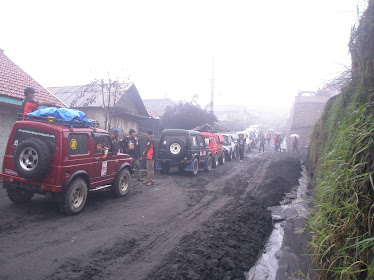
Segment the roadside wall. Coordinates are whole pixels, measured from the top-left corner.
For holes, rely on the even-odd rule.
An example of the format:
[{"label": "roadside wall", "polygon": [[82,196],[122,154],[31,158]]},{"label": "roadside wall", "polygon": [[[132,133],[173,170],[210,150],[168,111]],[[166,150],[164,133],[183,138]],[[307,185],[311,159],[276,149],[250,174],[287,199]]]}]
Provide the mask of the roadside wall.
[{"label": "roadside wall", "polygon": [[323,111],[324,106],[330,97],[322,96],[296,96],[295,99],[294,104],[291,111],[291,115],[287,125],[287,132],[288,150],[292,152],[292,141],[289,137],[289,135],[294,134],[300,135],[299,142],[299,152],[305,153],[305,152],[309,145],[310,137],[314,125]]},{"label": "roadside wall", "polygon": [[13,127],[13,125],[16,120],[18,111],[19,111],[19,106],[15,106],[8,104],[0,103],[0,157],[0,169],[2,173],[2,171],[3,159],[9,136]]}]

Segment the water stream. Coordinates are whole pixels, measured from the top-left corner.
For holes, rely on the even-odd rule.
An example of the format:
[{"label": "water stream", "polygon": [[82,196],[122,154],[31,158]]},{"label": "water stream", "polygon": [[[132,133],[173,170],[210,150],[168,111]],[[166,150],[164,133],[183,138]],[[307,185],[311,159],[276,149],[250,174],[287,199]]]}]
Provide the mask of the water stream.
[{"label": "water stream", "polygon": [[251,268],[247,275],[247,280],[275,280],[278,267],[278,255],[282,245],[284,234],[284,228],[285,221],[289,218],[304,216],[308,215],[308,209],[306,206],[305,200],[308,198],[307,193],[308,180],[305,166],[302,166],[301,176],[299,180],[299,184],[293,192],[287,193],[284,199],[280,204],[282,206],[270,207],[268,208],[272,213],[274,228],[265,246],[264,251],[257,263]]}]

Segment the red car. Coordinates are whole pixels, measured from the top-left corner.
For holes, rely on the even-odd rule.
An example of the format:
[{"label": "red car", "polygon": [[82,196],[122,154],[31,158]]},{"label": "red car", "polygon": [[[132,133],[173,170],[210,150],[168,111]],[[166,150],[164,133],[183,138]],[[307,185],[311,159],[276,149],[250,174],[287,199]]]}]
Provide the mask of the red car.
[{"label": "red car", "polygon": [[56,195],[61,211],[67,214],[75,214],[81,211],[85,204],[88,191],[109,187],[116,198],[126,195],[130,186],[130,175],[133,171],[133,160],[129,155],[117,153],[107,131],[90,126],[72,127],[65,121],[64,125],[56,123],[54,119],[49,117],[36,120],[21,120],[16,122],[10,135],[4,156],[2,173],[0,173],[0,180],[3,180],[3,185],[7,190],[8,198],[15,203],[20,203],[31,200],[35,193]]},{"label": "red car", "polygon": [[206,145],[212,152],[213,162],[212,167],[215,168],[220,164],[224,164],[225,160],[225,154],[223,145],[223,138],[222,134],[211,132],[201,132],[205,140]]}]

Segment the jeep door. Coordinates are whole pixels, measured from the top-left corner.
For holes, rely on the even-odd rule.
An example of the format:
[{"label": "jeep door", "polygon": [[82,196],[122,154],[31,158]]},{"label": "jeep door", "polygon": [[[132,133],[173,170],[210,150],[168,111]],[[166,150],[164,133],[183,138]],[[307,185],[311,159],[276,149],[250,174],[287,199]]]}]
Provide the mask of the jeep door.
[{"label": "jeep door", "polygon": [[[93,179],[93,186],[95,187],[106,184],[110,184],[114,180],[115,176],[115,169],[116,171],[115,165],[117,164],[116,159],[117,159],[114,153],[114,148],[108,134],[98,133],[94,133],[94,140],[92,144],[93,160],[95,167]],[[104,149],[102,150],[96,150],[97,144],[101,144]],[[107,154],[105,158],[103,158],[105,154],[105,150],[107,150],[106,154]]]},{"label": "jeep door", "polygon": [[205,138],[201,135],[196,135],[197,144],[199,149],[199,151],[200,163],[204,163],[207,159],[208,155],[207,150],[204,139]]}]

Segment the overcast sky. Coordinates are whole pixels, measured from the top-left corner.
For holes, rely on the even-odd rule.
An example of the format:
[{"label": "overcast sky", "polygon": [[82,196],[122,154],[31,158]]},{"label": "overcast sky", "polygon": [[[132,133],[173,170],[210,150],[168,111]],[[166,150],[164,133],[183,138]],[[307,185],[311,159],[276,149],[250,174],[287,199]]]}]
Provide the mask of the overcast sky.
[{"label": "overcast sky", "polygon": [[0,47],[9,58],[45,87],[79,85],[87,84],[96,78],[117,77],[122,80],[129,75],[143,99],[168,97],[177,100],[191,100],[194,94],[198,94],[198,101],[203,107],[210,102],[212,67],[214,59],[215,94],[214,104],[236,104],[262,106],[291,106],[298,89],[315,91],[350,65],[348,46],[351,28],[357,20],[357,4],[360,12],[364,12],[366,0],[316,0],[218,1],[137,0],[107,1],[50,1],[30,1],[4,0],[1,5],[0,28]]}]

